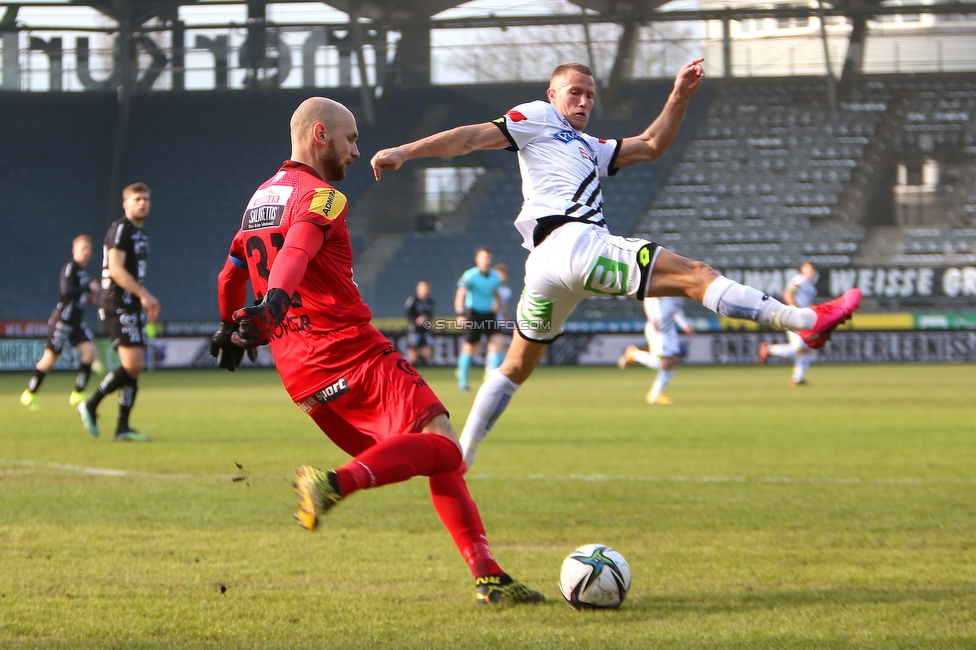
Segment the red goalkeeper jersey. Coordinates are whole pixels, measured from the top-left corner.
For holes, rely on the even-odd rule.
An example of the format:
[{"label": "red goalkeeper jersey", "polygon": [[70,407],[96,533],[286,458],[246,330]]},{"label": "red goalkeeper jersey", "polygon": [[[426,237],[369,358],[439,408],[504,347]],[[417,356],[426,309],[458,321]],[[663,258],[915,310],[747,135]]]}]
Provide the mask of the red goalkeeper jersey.
[{"label": "red goalkeeper jersey", "polygon": [[[287,160],[278,172],[259,187],[247,204],[239,230],[231,244],[230,259],[239,268],[247,268],[252,287],[258,300],[265,294],[277,253],[282,249],[288,229],[299,222],[312,222],[325,230],[325,242],[308,263],[307,269],[292,298],[292,307],[270,343],[277,367],[286,388],[295,399],[320,389],[329,378],[328,368],[343,358],[343,351],[334,349],[332,333],[353,326],[368,324],[372,314],[363,300],[353,279],[353,261],[351,241],[346,222],[348,208],[345,196],[320,178],[310,166]],[[223,292],[221,310],[225,317],[239,306],[225,304]]]}]

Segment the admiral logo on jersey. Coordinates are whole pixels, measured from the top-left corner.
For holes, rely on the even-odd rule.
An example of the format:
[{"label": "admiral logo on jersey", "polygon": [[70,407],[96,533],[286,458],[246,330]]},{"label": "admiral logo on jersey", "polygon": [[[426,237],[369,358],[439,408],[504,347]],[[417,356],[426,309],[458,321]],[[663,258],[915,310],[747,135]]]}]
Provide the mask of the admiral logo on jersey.
[{"label": "admiral logo on jersey", "polygon": [[520,112],[516,110],[512,109],[506,113],[506,116],[514,122],[518,122],[523,121],[529,119],[525,115]]},{"label": "admiral logo on jersey", "polygon": [[346,205],[347,201],[345,196],[334,188],[315,188],[315,195],[312,199],[309,209],[310,212],[318,214],[331,221],[337,218],[342,212]]}]

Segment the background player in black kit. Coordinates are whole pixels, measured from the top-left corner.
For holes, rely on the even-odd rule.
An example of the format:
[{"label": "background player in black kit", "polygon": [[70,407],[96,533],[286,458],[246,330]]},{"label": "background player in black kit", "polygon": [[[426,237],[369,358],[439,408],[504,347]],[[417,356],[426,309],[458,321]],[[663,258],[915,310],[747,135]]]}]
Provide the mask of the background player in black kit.
[{"label": "background player in black kit", "polygon": [[69,396],[69,402],[73,407],[84,400],[83,391],[87,384],[96,355],[92,334],[84,321],[84,304],[95,304],[91,299],[93,288],[97,294],[97,287],[88,276],[86,268],[93,247],[91,238],[87,235],[80,235],[73,240],[72,259],[62,267],[60,275],[60,298],[48,322],[48,337],[43,355],[37,363],[27,388],[21,396],[21,403],[31,410],[37,410],[35,394],[61,354],[65,345],[69,343],[79,352],[80,367],[76,379],[75,388]]},{"label": "background player in black kit", "polygon": [[109,393],[119,389],[119,411],[115,439],[149,441],[149,437],[132,430],[129,425],[129,415],[134,403],[138,387],[137,381],[144,364],[144,349],[146,342],[145,324],[158,318],[160,303],[143,285],[149,252],[148,234],[142,227],[150,208],[150,188],[142,183],[134,183],[123,190],[123,207],[125,216],[112,224],[106,235],[103,254],[102,285],[99,314],[119,355],[121,365],[107,374],[89,400],[81,402],[78,407],[84,427],[93,436],[99,436],[96,414],[99,403]]},{"label": "background player in black kit", "polygon": [[408,322],[407,349],[408,362],[416,366],[419,360],[423,360],[423,365],[427,365],[431,360],[433,339],[431,332],[431,327],[434,310],[434,302],[430,295],[430,287],[428,281],[420,280],[416,287],[415,295],[408,298],[405,304],[405,316]]}]

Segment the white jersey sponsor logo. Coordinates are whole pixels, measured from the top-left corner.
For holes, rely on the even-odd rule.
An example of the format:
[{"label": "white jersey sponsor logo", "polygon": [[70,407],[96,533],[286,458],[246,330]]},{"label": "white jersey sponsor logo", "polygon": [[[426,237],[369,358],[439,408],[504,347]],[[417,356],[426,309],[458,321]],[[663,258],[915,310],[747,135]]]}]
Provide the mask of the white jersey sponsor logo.
[{"label": "white jersey sponsor logo", "polygon": [[539,219],[546,217],[564,217],[600,225],[604,224],[602,192],[598,178],[612,173],[610,166],[618,145],[616,140],[603,140],[572,129],[563,117],[548,102],[536,101],[517,106],[505,115],[505,130],[518,151],[524,203],[515,223],[516,227],[523,236],[523,246],[531,251],[534,247],[533,234]]}]

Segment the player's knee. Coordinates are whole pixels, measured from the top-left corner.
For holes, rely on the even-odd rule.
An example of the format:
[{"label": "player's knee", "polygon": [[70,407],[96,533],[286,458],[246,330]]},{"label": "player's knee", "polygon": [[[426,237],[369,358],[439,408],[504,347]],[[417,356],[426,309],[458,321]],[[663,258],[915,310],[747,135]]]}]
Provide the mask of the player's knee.
[{"label": "player's knee", "polygon": [[123,361],[121,365],[128,375],[134,379],[138,378],[143,368],[142,358],[137,361],[133,360]]},{"label": "player's knee", "polygon": [[687,274],[696,284],[703,286],[709,285],[719,275],[711,266],[704,262],[696,260],[689,260],[689,264]]},{"label": "player's knee", "polygon": [[440,435],[458,444],[458,436],[447,415],[442,413],[435,417],[422,428],[422,432],[431,434]]},{"label": "player's knee", "polygon": [[79,347],[79,354],[81,362],[87,365],[93,364],[96,356],[96,352],[94,346],[89,344]]}]

